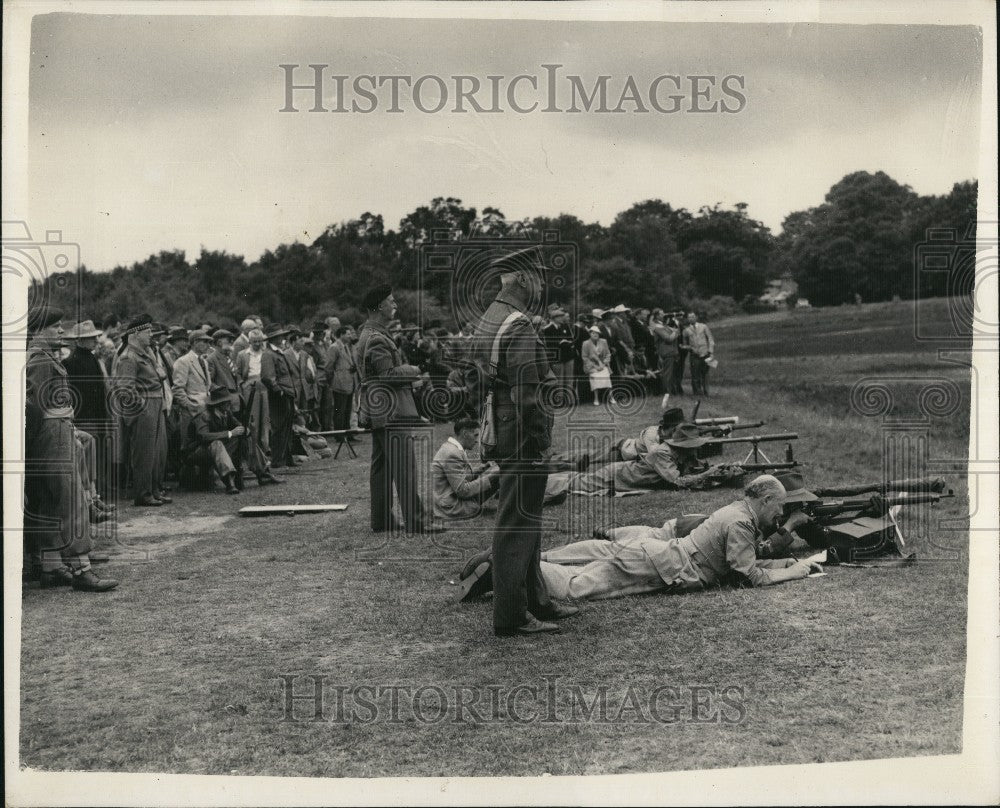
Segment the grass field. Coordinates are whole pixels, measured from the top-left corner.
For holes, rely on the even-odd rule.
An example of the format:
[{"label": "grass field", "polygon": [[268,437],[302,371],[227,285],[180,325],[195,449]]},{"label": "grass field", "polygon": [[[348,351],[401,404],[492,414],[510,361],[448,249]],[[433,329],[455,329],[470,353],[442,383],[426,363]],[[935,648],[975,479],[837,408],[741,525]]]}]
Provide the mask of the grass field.
[{"label": "grass field", "polygon": [[[104,542],[122,586],[108,596],[26,588],[22,604],[21,764],[38,769],[333,776],[602,774],[944,754],[959,751],[966,649],[967,489],[964,476],[945,474],[957,494],[930,514],[902,521],[919,563],[904,569],[828,568],[829,575],[760,590],[722,590],[682,596],[645,596],[587,604],[556,636],[499,640],[491,634],[491,604],[448,605],[464,557],[489,543],[492,521],[487,516],[439,538],[377,538],[367,528],[367,438],[358,459],[315,461],[287,473],[288,485],[257,492],[252,481],[240,499],[217,494],[178,494],[173,505],[147,513],[123,504],[118,535]],[[801,435],[795,447],[808,482],[830,484],[879,479],[886,445],[893,447],[894,469],[907,475],[964,466],[969,438],[969,367],[938,359],[937,348],[951,346],[967,358],[969,343],[916,341],[912,303],[774,314],[713,324],[720,364],[699,416],[735,414]],[[574,499],[547,512],[546,546],[558,546],[600,524],[658,524],[673,514],[714,509],[734,497],[730,490],[680,494],[663,492],[614,500]],[[614,428],[621,437],[657,419],[659,399],[655,396],[617,416],[588,405],[557,422],[557,447],[571,436]],[[239,504],[345,502],[345,513],[245,520],[234,517]],[[295,701],[287,714],[283,676],[293,677],[295,694],[313,693],[312,676],[325,676],[325,720],[315,721],[312,701]],[[880,399],[850,393],[856,381],[880,377],[894,400],[888,415],[876,415]],[[388,697],[366,687],[421,687],[418,709],[389,710]],[[947,327],[947,301],[929,301],[921,312],[925,322]],[[338,721],[336,693],[349,693],[354,720]],[[575,712],[605,693],[608,714]],[[921,417],[921,409],[932,412],[925,427],[900,427],[897,420]],[[454,693],[483,698],[474,712],[456,703]],[[377,711],[358,707],[360,696],[376,703]],[[915,459],[925,445],[930,469]],[[434,449],[448,433],[436,427]],[[920,393],[932,380],[941,393]]]}]

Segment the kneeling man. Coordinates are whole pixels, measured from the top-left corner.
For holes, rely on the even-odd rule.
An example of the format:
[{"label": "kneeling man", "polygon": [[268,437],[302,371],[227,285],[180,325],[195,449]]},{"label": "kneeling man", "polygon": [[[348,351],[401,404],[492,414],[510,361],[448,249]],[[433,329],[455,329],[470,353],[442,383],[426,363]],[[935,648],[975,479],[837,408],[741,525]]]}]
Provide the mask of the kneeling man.
[{"label": "kneeling man", "polygon": [[[773,529],[782,512],[785,489],[772,475],[760,475],[747,486],[742,498],[714,512],[687,535],[668,539],[642,538],[625,543],[599,540],[580,542],[542,554],[541,574],[551,598],[564,601],[596,600],[650,592],[679,593],[723,585],[763,586],[806,577],[812,571],[821,569],[817,563],[790,559],[758,560],[756,548],[764,533]],[[489,560],[479,564],[462,585],[468,598],[489,589]]]},{"label": "kneeling man", "polygon": [[436,453],[431,466],[434,500],[434,515],[440,518],[465,519],[476,517],[481,513],[483,503],[495,496],[498,490],[499,468],[494,464],[486,464],[475,470],[468,458],[467,452],[479,443],[479,426],[476,420],[465,418],[456,421],[454,425],[455,437],[449,437]]}]

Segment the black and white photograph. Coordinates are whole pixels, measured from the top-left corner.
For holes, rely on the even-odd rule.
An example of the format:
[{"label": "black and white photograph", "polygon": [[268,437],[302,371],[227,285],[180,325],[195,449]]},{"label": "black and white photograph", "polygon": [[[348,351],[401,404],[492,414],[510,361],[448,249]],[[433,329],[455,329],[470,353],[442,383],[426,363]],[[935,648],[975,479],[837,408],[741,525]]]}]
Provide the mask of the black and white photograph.
[{"label": "black and white photograph", "polygon": [[85,2],[16,0],[3,5],[3,427],[5,804],[12,805],[211,805],[996,804],[1000,799],[998,285],[996,6],[983,0],[856,2]]}]

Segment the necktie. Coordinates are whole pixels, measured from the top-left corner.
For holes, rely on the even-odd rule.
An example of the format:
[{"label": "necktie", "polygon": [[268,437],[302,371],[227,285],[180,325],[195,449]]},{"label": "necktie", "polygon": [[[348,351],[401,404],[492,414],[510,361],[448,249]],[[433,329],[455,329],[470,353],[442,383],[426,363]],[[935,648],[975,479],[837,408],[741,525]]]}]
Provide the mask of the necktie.
[{"label": "necktie", "polygon": [[209,370],[207,361],[204,356],[200,356],[199,359],[201,367],[205,377],[206,381],[210,380]]}]

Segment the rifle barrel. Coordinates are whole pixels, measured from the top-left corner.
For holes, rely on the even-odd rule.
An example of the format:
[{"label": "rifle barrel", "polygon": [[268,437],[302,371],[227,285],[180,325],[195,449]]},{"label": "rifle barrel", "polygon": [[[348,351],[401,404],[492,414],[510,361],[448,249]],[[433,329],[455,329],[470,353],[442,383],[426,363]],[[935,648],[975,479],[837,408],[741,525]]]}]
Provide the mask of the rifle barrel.
[{"label": "rifle barrel", "polygon": [[716,444],[751,443],[781,441],[794,440],[799,438],[798,433],[779,433],[770,435],[763,435],[717,438],[708,439],[708,443]]}]

